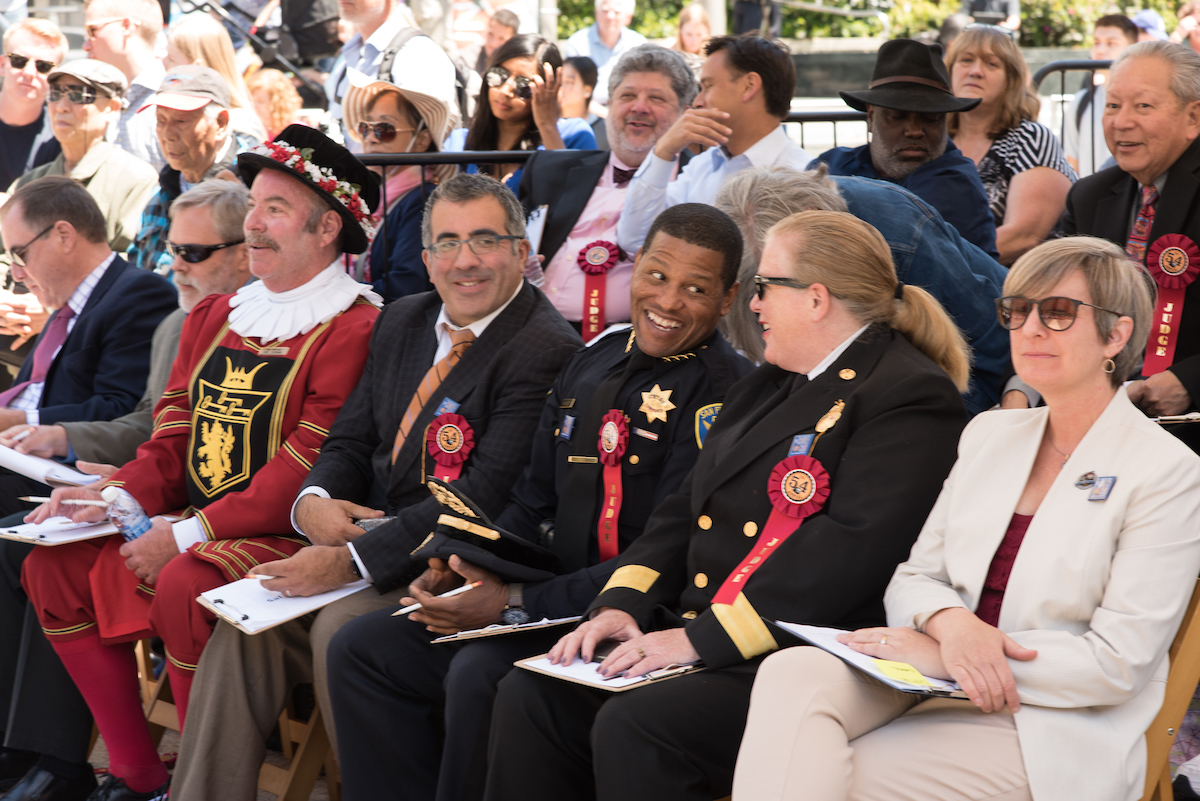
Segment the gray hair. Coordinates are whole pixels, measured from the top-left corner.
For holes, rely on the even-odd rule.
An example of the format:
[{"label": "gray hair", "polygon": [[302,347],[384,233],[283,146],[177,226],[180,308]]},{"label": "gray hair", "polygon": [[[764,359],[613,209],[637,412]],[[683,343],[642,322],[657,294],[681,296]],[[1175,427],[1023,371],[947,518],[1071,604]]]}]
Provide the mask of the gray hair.
[{"label": "gray hair", "polygon": [[1125,50],[1112,65],[1113,69],[1129,59],[1147,57],[1157,57],[1167,62],[1171,68],[1172,76],[1169,85],[1170,90],[1182,105],[1200,100],[1200,56],[1186,45],[1165,41],[1152,40],[1132,45]]},{"label": "gray hair", "polygon": [[[1145,350],[1152,322],[1153,299],[1147,274],[1141,266],[1128,258],[1123,249],[1104,239],[1078,236],[1047,241],[1024,254],[1013,265],[1004,283],[1002,295],[1030,298],[1042,297],[1077,269],[1084,276],[1092,304],[1131,318],[1134,324],[1133,333],[1121,352],[1112,358],[1116,366],[1109,378],[1116,388],[1134,372]],[[1117,320],[1117,316],[1098,309],[1092,309],[1095,326],[1100,342],[1106,342]]]},{"label": "gray hair", "polygon": [[670,80],[671,86],[677,97],[680,112],[692,103],[699,88],[693,73],[680,53],[654,44],[647,43],[632,48],[622,56],[610,73],[608,84],[609,97],[614,97],[618,86],[629,73],[650,72],[662,74]]},{"label": "gray hair", "polygon": [[168,213],[169,218],[172,222],[180,210],[207,208],[219,236],[223,242],[233,242],[243,238],[243,224],[248,212],[250,193],[248,188],[240,182],[215,179],[210,179],[202,182],[179,196],[171,203]]},{"label": "gray hair", "polygon": [[754,279],[769,229],[777,223],[797,212],[812,210],[847,212],[848,208],[834,181],[828,177],[826,165],[822,164],[817,170],[804,172],[788,167],[755,168],[743,171],[726,181],[717,195],[715,205],[732,219],[740,231],[745,245],[738,276],[740,284],[738,295],[729,314],[722,321],[723,331],[732,344],[753,361],[762,362],[764,345],[756,316],[748,307],[755,288]]},{"label": "gray hair", "polygon": [[422,245],[428,247],[432,242],[433,236],[431,218],[432,211],[436,204],[443,201],[455,204],[461,204],[488,197],[495,199],[501,206],[504,212],[506,234],[524,238],[526,230],[524,209],[513,192],[497,180],[477,174],[460,173],[435,188],[426,202],[422,224]]},{"label": "gray hair", "polygon": [[[622,11],[626,13],[634,13],[636,10],[636,0],[617,0],[618,3]],[[594,9],[598,14],[605,0],[594,0]]]}]

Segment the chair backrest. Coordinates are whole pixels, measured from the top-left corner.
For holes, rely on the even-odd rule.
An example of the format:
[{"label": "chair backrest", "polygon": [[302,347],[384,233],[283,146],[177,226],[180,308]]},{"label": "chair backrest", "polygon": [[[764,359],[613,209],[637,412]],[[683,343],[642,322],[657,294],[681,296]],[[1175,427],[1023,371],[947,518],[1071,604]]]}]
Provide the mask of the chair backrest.
[{"label": "chair backrest", "polygon": [[1171,798],[1169,754],[1177,732],[1200,680],[1200,622],[1195,614],[1200,603],[1200,582],[1198,582],[1170,650],[1170,667],[1163,704],[1158,714],[1146,733],[1147,751],[1147,769],[1144,801]]}]

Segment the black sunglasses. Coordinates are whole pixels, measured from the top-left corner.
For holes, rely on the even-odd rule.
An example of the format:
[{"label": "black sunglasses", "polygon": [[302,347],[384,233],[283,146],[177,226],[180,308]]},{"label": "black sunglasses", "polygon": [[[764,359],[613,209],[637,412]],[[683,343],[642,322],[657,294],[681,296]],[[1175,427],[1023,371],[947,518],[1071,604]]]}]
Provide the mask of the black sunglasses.
[{"label": "black sunglasses", "polygon": [[800,289],[808,288],[811,284],[806,284],[789,278],[781,277],[775,277],[756,275],[754,278],[756,296],[760,302],[764,299],[766,287],[770,285],[790,287]]},{"label": "black sunglasses", "polygon": [[[6,56],[13,68],[17,70],[24,69],[31,59],[29,57],[11,53],[7,53]],[[47,74],[58,65],[54,62],[39,60],[34,60],[37,73],[44,75]]]},{"label": "black sunglasses", "polygon": [[200,263],[210,258],[213,253],[219,250],[235,246],[244,243],[245,239],[232,242],[214,245],[178,244],[168,242],[167,249],[173,257],[181,259],[185,262],[192,264]]},{"label": "black sunglasses", "polygon": [[25,255],[27,251],[36,241],[40,239],[53,229],[58,222],[54,222],[43,230],[23,245],[14,247],[9,249],[10,256],[13,264],[23,268],[26,266],[25,261]]},{"label": "black sunglasses", "polygon": [[83,105],[95,103],[98,94],[90,87],[67,85],[69,86],[51,86],[46,99],[51,103],[59,102],[64,96],[74,105]]},{"label": "black sunglasses", "polygon": [[489,87],[498,89],[511,79],[514,85],[514,93],[516,97],[525,100],[531,99],[532,93],[531,85],[533,81],[531,77],[521,76],[513,76],[510,71],[502,67],[497,66],[489,69],[485,74],[485,79]]},{"label": "black sunglasses", "polygon": [[1079,306],[1087,306],[1120,316],[1120,312],[1098,306],[1071,298],[1055,296],[1036,300],[1013,296],[1007,296],[996,300],[999,321],[1002,327],[1008,330],[1018,330],[1024,325],[1032,311],[1036,308],[1042,324],[1047,328],[1054,331],[1065,331],[1075,323]]}]

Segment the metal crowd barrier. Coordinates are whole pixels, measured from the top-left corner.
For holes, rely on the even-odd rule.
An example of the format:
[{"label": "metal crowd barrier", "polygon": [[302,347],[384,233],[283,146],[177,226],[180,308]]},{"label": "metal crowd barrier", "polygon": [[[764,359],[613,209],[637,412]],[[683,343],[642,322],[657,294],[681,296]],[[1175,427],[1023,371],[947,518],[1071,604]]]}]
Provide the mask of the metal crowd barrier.
[{"label": "metal crowd barrier", "polygon": [[[1080,59],[1053,62],[1044,66],[1035,73],[1032,79],[1033,90],[1039,93],[1046,82],[1051,78],[1048,87],[1052,89],[1054,81],[1051,76],[1058,75],[1058,92],[1050,92],[1051,116],[1046,122],[1053,130],[1057,130],[1060,141],[1065,144],[1067,125],[1074,124],[1074,120],[1069,119],[1069,110],[1071,101],[1078,90],[1093,85],[1096,71],[1109,68],[1112,62],[1107,60],[1092,60]],[[1085,112],[1085,118],[1090,124],[1086,128],[1091,131],[1098,129],[1103,112],[1093,101]],[[1067,73],[1084,73],[1082,86],[1068,89]],[[1090,170],[1094,172],[1103,165],[1095,164],[1095,151],[1092,147]]]}]

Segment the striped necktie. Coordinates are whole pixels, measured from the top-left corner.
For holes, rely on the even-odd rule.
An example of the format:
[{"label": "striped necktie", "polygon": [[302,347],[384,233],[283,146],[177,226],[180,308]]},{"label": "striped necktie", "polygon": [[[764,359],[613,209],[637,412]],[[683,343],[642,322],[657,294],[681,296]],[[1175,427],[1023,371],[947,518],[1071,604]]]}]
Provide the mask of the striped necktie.
[{"label": "striped necktie", "polygon": [[1152,185],[1142,187],[1142,198],[1133,228],[1128,238],[1125,250],[1128,256],[1140,265],[1144,265],[1148,238],[1152,227],[1155,215],[1155,204],[1159,196],[1157,188]]},{"label": "striped necktie", "polygon": [[393,465],[417,417],[449,373],[460,360],[467,349],[475,339],[474,333],[468,329],[451,330],[447,327],[447,332],[451,338],[452,346],[447,355],[433,365],[425,375],[406,410],[398,430],[392,452],[391,462]]}]

